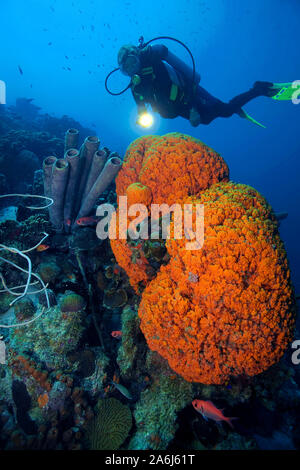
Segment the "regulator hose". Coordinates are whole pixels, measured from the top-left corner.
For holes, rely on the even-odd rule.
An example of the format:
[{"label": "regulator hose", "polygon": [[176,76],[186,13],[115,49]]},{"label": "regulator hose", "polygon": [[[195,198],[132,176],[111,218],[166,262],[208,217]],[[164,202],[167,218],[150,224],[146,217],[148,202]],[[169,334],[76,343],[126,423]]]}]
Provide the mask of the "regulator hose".
[{"label": "regulator hose", "polygon": [[[145,43],[143,42],[143,38],[142,36],[139,40],[139,44],[140,43],[138,47],[141,48],[145,47],[154,41],[164,39],[171,40],[178,43],[186,49],[190,56],[191,57],[193,69],[192,82],[195,86],[195,63],[193,55],[189,48],[181,41],[175,38],[168,36],[160,36],[150,40]],[[131,84],[131,80],[127,87],[125,88],[121,91],[116,93],[109,90],[107,83],[110,76],[117,71],[120,70],[120,66],[110,72],[106,77],[105,82],[105,88],[108,93],[114,96],[117,96],[122,94],[130,88]],[[193,92],[195,90],[192,90],[192,94]]]}]

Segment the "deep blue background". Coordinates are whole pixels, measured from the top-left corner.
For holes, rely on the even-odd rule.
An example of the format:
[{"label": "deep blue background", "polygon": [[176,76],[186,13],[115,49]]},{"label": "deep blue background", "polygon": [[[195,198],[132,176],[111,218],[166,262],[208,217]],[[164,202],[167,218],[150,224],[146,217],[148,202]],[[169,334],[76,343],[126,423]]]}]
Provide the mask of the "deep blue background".
[{"label": "deep blue background", "polygon": [[[236,94],[246,90],[257,80],[282,82],[300,79],[299,27],[300,5],[298,0],[200,0],[168,1],[156,0],[144,2],[109,0],[105,1],[69,0],[12,0],[8,3],[0,0],[0,78],[7,83],[7,103],[13,105],[17,96],[33,97],[42,110],[57,116],[68,114],[88,126],[93,125],[103,144],[123,154],[130,142],[143,133],[135,124],[135,108],[130,91],[119,97],[108,96],[104,88],[105,75],[116,66],[118,48],[125,43],[137,43],[140,34],[147,40],[160,35],[173,36],[186,43],[193,52],[198,70],[202,77],[201,85],[223,100],[228,100]],[[219,119],[210,125],[193,128],[181,118],[167,121],[158,118],[151,132],[161,134],[174,131],[184,132],[199,138],[222,155],[230,167],[232,180],[249,184],[261,192],[277,211],[288,211],[290,217],[282,223],[281,233],[287,249],[296,290],[300,294],[299,203],[300,146],[299,141],[300,107],[289,102],[279,102],[266,98],[258,98],[245,107],[248,112],[266,125],[267,129],[258,128],[236,116],[229,119]],[[120,90],[128,83],[128,78],[116,73],[110,83],[111,89]],[[168,42],[168,46],[188,62],[188,54],[175,44]],[[20,75],[18,65],[22,68],[24,74]]]}]

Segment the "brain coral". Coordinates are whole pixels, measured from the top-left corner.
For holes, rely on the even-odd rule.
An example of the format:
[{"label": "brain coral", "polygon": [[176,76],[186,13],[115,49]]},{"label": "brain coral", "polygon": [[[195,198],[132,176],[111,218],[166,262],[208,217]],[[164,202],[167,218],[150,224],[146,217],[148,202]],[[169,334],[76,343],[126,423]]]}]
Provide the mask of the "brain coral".
[{"label": "brain coral", "polygon": [[[128,148],[125,157],[123,166],[116,179],[117,196],[128,196],[128,205],[135,203],[142,203],[148,206],[150,203],[171,205],[180,199],[191,195],[198,194],[215,183],[222,181],[228,181],[229,173],[228,167],[222,157],[198,140],[187,135],[176,133],[172,133],[162,136],[147,136],[136,139]],[[118,240],[118,234],[116,240],[111,239],[111,246],[119,265],[123,267],[128,275],[132,286],[138,291],[138,284],[146,285],[153,276],[153,272],[138,243],[130,245],[126,240]]]},{"label": "brain coral", "polygon": [[87,433],[88,448],[92,450],[117,450],[127,437],[132,426],[132,417],[131,412],[128,406],[122,404],[121,402],[114,398],[110,398],[106,399],[100,399],[97,404],[97,412],[96,416],[89,426]]},{"label": "brain coral", "polygon": [[62,312],[78,312],[84,309],[85,305],[85,300],[79,295],[73,292],[69,291],[67,291],[60,301],[60,307]]},{"label": "brain coral", "polygon": [[205,241],[202,249],[192,251],[184,249],[186,240],[168,240],[166,245],[171,258],[168,265],[162,266],[157,276],[144,290],[139,310],[142,330],[150,347],[168,360],[170,366],[187,380],[209,384],[224,384],[232,376],[243,374],[252,376],[264,371],[279,360],[292,338],[294,326],[294,300],[285,250],[279,236],[277,224],[270,207],[259,193],[248,186],[231,183],[216,184],[196,198],[186,198],[184,202],[205,204]]}]

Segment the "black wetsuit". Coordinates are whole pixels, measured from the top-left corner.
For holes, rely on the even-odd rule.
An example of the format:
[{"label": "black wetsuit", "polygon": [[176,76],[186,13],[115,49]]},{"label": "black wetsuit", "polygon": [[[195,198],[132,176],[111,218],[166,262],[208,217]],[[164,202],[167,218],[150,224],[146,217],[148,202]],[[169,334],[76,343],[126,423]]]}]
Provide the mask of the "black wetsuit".
[{"label": "black wetsuit", "polygon": [[[240,112],[242,107],[251,100],[266,93],[266,88],[255,87],[225,103],[212,95],[198,84],[193,94],[191,84],[186,81],[184,76],[163,61],[166,56],[167,50],[166,46],[160,45],[156,46],[149,46],[140,52],[141,70],[139,74],[141,81],[138,85],[131,85],[132,93],[140,111],[144,108],[146,103],[149,103],[154,111],[158,112],[163,118],[174,118],[179,116],[189,119],[191,108],[196,109],[200,115],[202,124],[208,124],[218,117],[229,117],[236,113]],[[177,90],[170,99],[172,86],[174,90],[174,76],[177,86]]]},{"label": "black wetsuit", "polygon": [[174,118],[178,116],[188,117],[189,112],[187,104],[183,103],[186,93],[184,89],[184,83],[182,82],[179,92],[175,100],[170,100],[170,91],[173,83],[168,72],[167,66],[163,61],[160,54],[161,52],[160,46],[153,47],[149,47],[141,53],[140,57],[141,61],[141,71],[139,75],[141,79],[141,83],[131,88],[133,96],[140,110],[145,107],[145,103],[149,103],[154,111],[158,112],[163,118]]}]

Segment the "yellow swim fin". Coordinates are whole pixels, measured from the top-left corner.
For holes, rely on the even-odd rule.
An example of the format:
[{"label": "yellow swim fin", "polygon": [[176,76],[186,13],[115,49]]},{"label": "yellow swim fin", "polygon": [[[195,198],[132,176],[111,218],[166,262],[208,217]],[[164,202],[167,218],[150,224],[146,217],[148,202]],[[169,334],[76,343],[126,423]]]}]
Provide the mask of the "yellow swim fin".
[{"label": "yellow swim fin", "polygon": [[295,80],[294,82],[280,83],[274,83],[272,87],[270,87],[274,92],[275,94],[270,98],[277,100],[288,100],[297,99],[300,94],[300,80]]},{"label": "yellow swim fin", "polygon": [[260,123],[248,114],[245,110],[241,109],[238,113],[238,115],[242,118],[246,119],[256,125],[263,128],[265,128],[267,127]]}]

